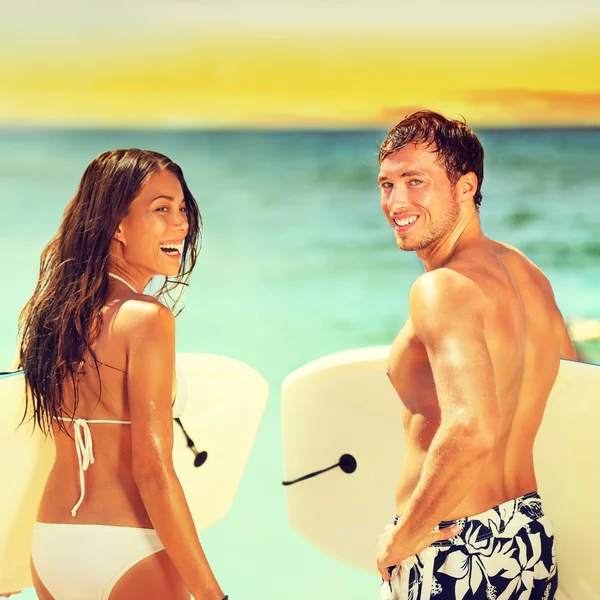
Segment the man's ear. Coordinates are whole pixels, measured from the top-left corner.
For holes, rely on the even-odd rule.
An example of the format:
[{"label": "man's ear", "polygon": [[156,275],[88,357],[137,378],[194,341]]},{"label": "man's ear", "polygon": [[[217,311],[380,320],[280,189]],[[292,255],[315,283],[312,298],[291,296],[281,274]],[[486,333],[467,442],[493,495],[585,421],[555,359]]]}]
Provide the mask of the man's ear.
[{"label": "man's ear", "polygon": [[474,172],[470,171],[462,176],[459,180],[457,185],[458,189],[461,199],[468,200],[472,200],[477,191],[478,181],[477,177]]}]

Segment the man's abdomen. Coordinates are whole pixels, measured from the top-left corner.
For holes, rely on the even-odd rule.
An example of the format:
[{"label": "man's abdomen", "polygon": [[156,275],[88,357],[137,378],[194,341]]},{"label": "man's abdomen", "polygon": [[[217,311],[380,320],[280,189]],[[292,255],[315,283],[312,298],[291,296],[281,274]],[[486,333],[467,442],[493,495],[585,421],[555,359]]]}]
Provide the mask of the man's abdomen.
[{"label": "man's abdomen", "polygon": [[[533,466],[532,450],[529,445],[520,448],[518,453],[507,444],[501,443],[492,452],[482,467],[478,470],[474,484],[467,490],[463,499],[459,505],[451,509],[442,519],[449,520],[467,517],[480,513],[490,508],[537,490]],[[407,503],[417,487],[426,464],[430,445],[435,433],[414,421],[406,430],[406,452],[396,485],[396,510],[398,515],[403,514]],[[428,441],[427,445],[423,444],[424,439]]]}]

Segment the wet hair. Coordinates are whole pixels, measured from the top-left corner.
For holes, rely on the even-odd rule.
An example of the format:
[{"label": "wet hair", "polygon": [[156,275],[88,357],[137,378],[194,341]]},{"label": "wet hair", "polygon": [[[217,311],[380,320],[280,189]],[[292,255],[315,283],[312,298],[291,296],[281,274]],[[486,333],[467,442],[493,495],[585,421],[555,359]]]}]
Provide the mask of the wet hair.
[{"label": "wet hair", "polygon": [[[108,287],[109,251],[113,237],[119,225],[128,213],[132,202],[150,176],[161,170],[168,170],[176,176],[183,190],[189,227],[177,276],[166,280],[154,296],[174,309],[178,302],[195,264],[200,249],[202,221],[197,204],[186,183],[181,168],[164,155],[150,151],[135,149],[123,149],[106,152],[94,159],[85,170],[75,194],[66,207],[58,231],[42,251],[38,281],[33,295],[22,310],[19,318],[20,352],[19,357],[26,381],[25,420],[31,401],[34,423],[46,434],[51,432],[51,418],[56,417],[72,418],[63,407],[63,382],[69,378],[74,388],[74,415],[78,400],[78,381],[82,375],[80,366],[87,356],[91,357],[99,380],[99,363],[91,347],[100,332],[100,311],[107,301]],[[60,419],[57,425],[65,432],[64,423]]]},{"label": "wet hair", "polygon": [[481,187],[483,181],[484,159],[484,153],[482,145],[477,137],[464,121],[450,120],[433,111],[419,111],[409,115],[389,131],[379,150],[378,162],[380,163],[389,155],[399,150],[409,144],[423,144],[433,149],[442,164],[451,183],[455,185],[462,175],[472,171],[477,177],[477,188],[473,198],[478,210],[482,200]]}]

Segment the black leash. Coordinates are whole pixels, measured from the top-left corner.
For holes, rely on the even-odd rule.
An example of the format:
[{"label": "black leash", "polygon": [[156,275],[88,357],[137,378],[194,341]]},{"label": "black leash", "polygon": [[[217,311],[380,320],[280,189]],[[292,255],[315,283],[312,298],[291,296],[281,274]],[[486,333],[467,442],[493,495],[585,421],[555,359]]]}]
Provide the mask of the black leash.
[{"label": "black leash", "polygon": [[295,480],[282,482],[282,485],[286,486],[294,484],[321,474],[338,467],[345,473],[350,474],[354,472],[357,468],[357,460],[350,454],[343,454],[340,458],[339,462],[329,467],[303,476]]},{"label": "black leash", "polygon": [[174,418],[174,420],[180,427],[186,437],[187,445],[195,455],[194,462],[194,467],[199,467],[203,465],[206,461],[209,454],[205,451],[198,452],[193,441],[188,434],[179,418]]}]

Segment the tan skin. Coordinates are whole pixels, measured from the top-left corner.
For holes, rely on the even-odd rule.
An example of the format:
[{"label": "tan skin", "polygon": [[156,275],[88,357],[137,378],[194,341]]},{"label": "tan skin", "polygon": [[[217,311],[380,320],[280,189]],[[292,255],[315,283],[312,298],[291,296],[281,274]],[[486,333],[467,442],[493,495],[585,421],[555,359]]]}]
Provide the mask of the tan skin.
[{"label": "tan skin", "polygon": [[[557,375],[560,358],[578,359],[549,284],[542,272],[518,250],[484,237],[473,199],[478,182],[471,171],[452,184],[436,154],[423,145],[409,145],[383,159],[380,170],[381,206],[394,231],[398,248],[416,251],[427,271],[415,281],[410,293],[409,318],[392,345],[387,373],[401,400],[406,441],[406,453],[397,484],[396,509],[401,518],[396,526],[388,526],[380,537],[377,552],[378,569],[385,580],[390,578],[387,568],[422,551],[434,541],[448,539],[458,532],[456,528],[433,531],[439,522],[478,514],[503,502],[537,490],[532,450],[548,397]],[[395,220],[403,221],[417,216],[410,226],[398,226]]]},{"label": "tan skin", "polygon": [[[77,457],[73,440],[55,427],[56,459],[45,489],[38,513],[38,521],[47,523],[98,524],[155,529],[165,548],[135,565],[118,581],[109,600],[154,599],[189,599],[191,593],[196,600],[221,600],[224,595],[204,555],[183,491],[172,463],[173,432],[172,405],[175,394],[175,325],[172,313],[152,297],[140,293],[155,275],[175,276],[179,271],[179,259],[166,256],[160,248],[160,243],[184,240],[188,227],[182,190],[178,180],[170,171],[155,172],[144,184],[114,236],[110,252],[110,271],[125,279],[139,293],[135,293],[120,281],[109,278],[108,298],[102,312],[101,330],[94,347],[98,359],[107,366],[100,366],[103,390],[98,403],[98,378],[89,360],[81,384],[77,417],[91,419],[131,420],[131,425],[90,424],[93,438],[95,462],[86,473],[86,495],[75,517],[69,513],[80,495]],[[33,569],[36,591],[42,600],[52,599]],[[64,389],[67,407],[72,406],[72,391],[66,383]]]}]

